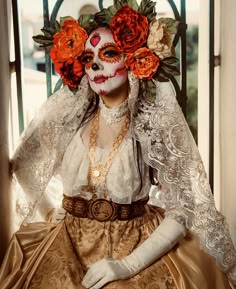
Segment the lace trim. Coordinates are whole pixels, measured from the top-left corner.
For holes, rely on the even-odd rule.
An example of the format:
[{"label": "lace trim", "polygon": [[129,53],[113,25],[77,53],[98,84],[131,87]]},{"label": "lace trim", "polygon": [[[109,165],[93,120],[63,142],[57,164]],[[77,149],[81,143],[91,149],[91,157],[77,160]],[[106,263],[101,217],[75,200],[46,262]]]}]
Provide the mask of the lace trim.
[{"label": "lace trim", "polygon": [[[132,115],[132,132],[134,137],[141,143],[142,151],[142,155],[145,163],[156,169],[159,183],[165,188],[164,193],[160,194],[160,201],[163,203],[166,210],[166,215],[185,225],[189,229],[199,238],[202,247],[207,253],[215,258],[218,265],[221,270],[227,273],[229,278],[236,284],[236,252],[229,231],[227,223],[223,215],[217,211],[204,167],[197,147],[181,110],[177,102],[172,86],[168,83],[157,83],[156,88],[156,99],[154,103],[149,102],[147,97],[144,91],[139,90],[138,94],[130,94],[130,104]],[[136,90],[137,82],[132,76],[130,79],[130,87]]]},{"label": "lace trim", "polygon": [[[231,280],[236,284],[236,254],[225,218],[216,210],[213,198],[199,153],[185,120],[176,100],[174,91],[169,83],[158,83],[157,88],[157,95],[155,103],[151,103],[146,100],[145,91],[139,90],[139,81],[130,74],[129,81],[131,92],[128,103],[131,114],[131,130],[133,136],[141,143],[144,162],[156,169],[158,174],[158,180],[162,186],[166,188],[165,193],[160,195],[161,202],[165,205],[168,214],[191,229],[199,238],[204,249],[215,258],[221,270],[227,273]],[[17,212],[24,218],[25,223],[30,221],[39,207],[46,188],[49,181],[59,166],[66,148],[79,127],[93,97],[86,82],[83,81],[79,91],[74,95],[65,87],[51,97],[42,108],[24,135],[21,143],[14,155],[12,161],[13,170],[25,192],[24,196],[18,203]],[[128,106],[123,103],[122,108]],[[118,118],[112,114],[112,118]],[[27,199],[27,203],[22,201]]]},{"label": "lace trim", "polygon": [[128,106],[128,99],[127,99],[118,106],[117,107],[109,108],[105,105],[101,97],[100,98],[99,105],[100,109],[100,113],[101,115],[104,119],[106,123],[110,125],[117,122],[121,121],[122,117],[127,113],[129,109]]},{"label": "lace trim", "polygon": [[17,226],[20,222],[23,225],[36,220],[41,220],[46,213],[44,207],[51,209],[54,205],[49,201],[49,197],[45,195],[45,191],[50,180],[60,166],[65,150],[81,123],[84,116],[93,97],[93,93],[90,89],[86,77],[81,82],[80,88],[75,95],[65,86],[49,98],[41,108],[27,129],[22,136],[20,143],[11,160],[12,165],[12,169],[19,183],[23,190],[17,190],[17,197],[16,201],[17,205],[16,212],[17,215],[16,220]]}]

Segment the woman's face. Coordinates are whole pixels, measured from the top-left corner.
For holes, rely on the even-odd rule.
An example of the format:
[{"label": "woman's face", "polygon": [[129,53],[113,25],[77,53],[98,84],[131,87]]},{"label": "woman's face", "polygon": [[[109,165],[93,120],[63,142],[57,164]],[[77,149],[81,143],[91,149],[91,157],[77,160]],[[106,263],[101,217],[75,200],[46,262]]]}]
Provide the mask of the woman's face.
[{"label": "woman's face", "polygon": [[107,29],[103,28],[99,28],[92,32],[89,37],[85,45],[85,50],[83,56],[83,62],[85,65],[85,71],[89,82],[91,87],[97,94],[102,95],[107,95],[122,86],[127,80],[127,70],[124,63],[124,58],[122,54],[118,49],[115,43],[111,32]]}]

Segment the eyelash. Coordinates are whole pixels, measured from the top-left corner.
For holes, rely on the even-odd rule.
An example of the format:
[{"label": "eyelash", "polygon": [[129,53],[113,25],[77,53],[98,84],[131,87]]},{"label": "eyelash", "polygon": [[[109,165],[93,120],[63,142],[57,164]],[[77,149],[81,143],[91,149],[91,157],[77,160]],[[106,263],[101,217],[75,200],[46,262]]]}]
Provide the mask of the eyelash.
[{"label": "eyelash", "polygon": [[119,53],[115,50],[111,50],[113,49],[109,50],[108,50],[104,52],[104,56],[111,58],[117,56],[118,54]]},{"label": "eyelash", "polygon": [[[99,52],[99,56],[101,60],[106,61],[110,63],[114,63],[120,60],[121,56],[120,52],[116,49],[113,47],[102,47]],[[94,55],[92,51],[88,51],[86,52],[85,52],[83,57],[82,58],[82,62],[86,67],[88,70],[91,66],[93,61]]]},{"label": "eyelash", "polygon": [[88,62],[92,61],[93,57],[90,55],[86,55],[88,56],[84,56],[83,59],[83,63],[90,63]]}]

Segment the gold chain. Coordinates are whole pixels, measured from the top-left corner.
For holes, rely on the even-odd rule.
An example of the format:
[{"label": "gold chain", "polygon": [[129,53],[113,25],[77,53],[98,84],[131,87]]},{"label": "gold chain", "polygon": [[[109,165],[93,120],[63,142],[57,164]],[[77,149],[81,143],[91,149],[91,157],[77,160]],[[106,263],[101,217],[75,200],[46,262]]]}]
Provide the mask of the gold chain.
[{"label": "gold chain", "polygon": [[114,158],[117,152],[119,147],[123,140],[129,128],[130,121],[130,117],[128,112],[119,132],[113,143],[111,148],[107,159],[104,165],[101,163],[95,163],[96,156],[96,152],[97,136],[99,125],[99,116],[100,110],[98,110],[95,115],[95,116],[92,121],[90,134],[89,145],[89,153],[88,153],[90,160],[90,164],[88,174],[88,179],[89,185],[95,186],[105,182],[106,176],[108,172]]}]

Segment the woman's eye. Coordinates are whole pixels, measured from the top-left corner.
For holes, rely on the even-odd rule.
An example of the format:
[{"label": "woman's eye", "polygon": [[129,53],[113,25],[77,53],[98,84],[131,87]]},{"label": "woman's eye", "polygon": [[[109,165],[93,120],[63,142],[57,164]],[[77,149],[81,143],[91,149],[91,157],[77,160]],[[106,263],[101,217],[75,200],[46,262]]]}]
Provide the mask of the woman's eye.
[{"label": "woman's eye", "polygon": [[108,50],[104,52],[104,55],[107,57],[111,58],[117,56],[119,54],[118,51],[114,50]]}]

